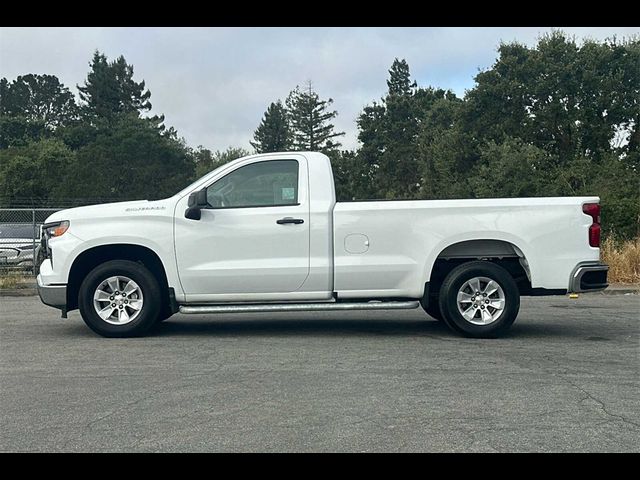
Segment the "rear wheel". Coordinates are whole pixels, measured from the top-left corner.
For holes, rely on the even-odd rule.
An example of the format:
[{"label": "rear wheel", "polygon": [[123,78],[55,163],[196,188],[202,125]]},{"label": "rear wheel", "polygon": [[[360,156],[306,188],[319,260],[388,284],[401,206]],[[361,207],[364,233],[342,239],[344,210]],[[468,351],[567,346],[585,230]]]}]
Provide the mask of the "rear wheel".
[{"label": "rear wheel", "polygon": [[518,288],[513,278],[504,268],[487,261],[474,261],[460,265],[452,270],[445,279],[440,290],[439,306],[444,320],[450,328],[466,336],[481,338],[495,338],[506,332],[516,319],[520,304],[520,297]]},{"label": "rear wheel", "polygon": [[150,329],[157,321],[160,312],[161,298],[160,288],[156,279],[147,268],[138,263],[125,260],[114,260],[103,263],[92,270],[82,282],[79,293],[78,304],[81,315],[86,324],[95,332],[106,337],[125,337],[142,335]]}]

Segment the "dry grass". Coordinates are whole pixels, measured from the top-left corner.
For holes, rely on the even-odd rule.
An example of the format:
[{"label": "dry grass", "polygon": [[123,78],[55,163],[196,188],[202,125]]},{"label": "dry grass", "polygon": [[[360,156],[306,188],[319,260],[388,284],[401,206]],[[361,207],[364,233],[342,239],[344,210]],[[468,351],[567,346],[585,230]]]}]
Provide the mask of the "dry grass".
[{"label": "dry grass", "polygon": [[33,282],[33,276],[23,272],[18,271],[14,272],[0,272],[0,289],[13,289],[20,288],[24,287],[27,283]]},{"label": "dry grass", "polygon": [[601,249],[601,257],[603,261],[609,265],[608,280],[611,283],[627,283],[640,284],[640,238],[626,241],[618,241],[614,238],[607,238],[602,242]]}]

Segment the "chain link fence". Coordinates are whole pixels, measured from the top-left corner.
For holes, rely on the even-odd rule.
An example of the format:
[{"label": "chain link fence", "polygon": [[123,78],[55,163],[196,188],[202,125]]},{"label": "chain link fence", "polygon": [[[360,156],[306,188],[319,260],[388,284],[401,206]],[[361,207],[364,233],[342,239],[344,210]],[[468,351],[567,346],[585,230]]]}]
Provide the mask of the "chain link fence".
[{"label": "chain link fence", "polygon": [[61,208],[0,208],[0,275],[6,275],[12,273],[26,275],[36,275],[43,256],[40,243],[41,239],[41,227],[46,219],[54,212],[61,210]]}]

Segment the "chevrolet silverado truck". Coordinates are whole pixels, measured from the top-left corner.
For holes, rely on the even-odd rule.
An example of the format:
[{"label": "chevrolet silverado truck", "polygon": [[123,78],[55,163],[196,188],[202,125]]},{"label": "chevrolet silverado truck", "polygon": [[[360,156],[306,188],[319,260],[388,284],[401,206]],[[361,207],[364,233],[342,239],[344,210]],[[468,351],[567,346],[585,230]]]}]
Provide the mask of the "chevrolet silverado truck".
[{"label": "chevrolet silverado truck", "polygon": [[606,289],[608,266],[599,262],[600,210],[599,197],[517,198],[337,202],[329,157],[313,151],[263,154],[244,157],[219,167],[171,197],[162,200],[113,203],[62,210],[51,215],[43,226],[42,245],[45,257],[36,281],[42,302],[62,310],[62,317],[76,308],[92,331],[107,337],[138,336],[177,312],[184,314],[334,310],[414,309],[421,306],[431,317],[444,322],[454,331],[469,337],[496,337],[507,331],[519,312],[520,296],[554,295]]}]

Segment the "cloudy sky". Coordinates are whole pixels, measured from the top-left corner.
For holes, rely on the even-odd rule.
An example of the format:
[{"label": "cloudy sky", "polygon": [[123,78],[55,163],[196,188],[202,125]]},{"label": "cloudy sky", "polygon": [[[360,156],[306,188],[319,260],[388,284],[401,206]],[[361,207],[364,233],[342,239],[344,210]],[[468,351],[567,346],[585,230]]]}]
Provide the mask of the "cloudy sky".
[{"label": "cloudy sky", "polygon": [[[419,28],[186,28],[39,28],[4,28],[0,29],[0,76],[11,80],[22,74],[35,73],[55,75],[76,94],[75,85],[84,81],[93,52],[98,49],[112,59],[122,54],[134,68],[136,81],[144,79],[152,94],[153,113],[165,113],[166,125],[175,127],[191,146],[201,145],[214,150],[234,146],[250,147],[249,141],[268,104],[277,99],[284,99],[290,90],[311,80],[321,97],[334,99],[334,107],[339,113],[335,126],[347,133],[342,142],[346,148],[357,147],[355,118],[365,105],[380,98],[386,90],[387,71],[395,57],[405,58],[418,85],[449,88],[461,96],[474,85],[473,78],[478,71],[490,67],[496,57],[496,50],[500,41],[514,41],[534,45],[538,36],[552,29],[547,27]],[[584,38],[602,39],[615,35],[620,38],[640,33],[640,28],[558,27],[580,40]]]}]

